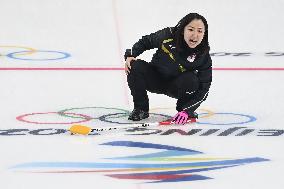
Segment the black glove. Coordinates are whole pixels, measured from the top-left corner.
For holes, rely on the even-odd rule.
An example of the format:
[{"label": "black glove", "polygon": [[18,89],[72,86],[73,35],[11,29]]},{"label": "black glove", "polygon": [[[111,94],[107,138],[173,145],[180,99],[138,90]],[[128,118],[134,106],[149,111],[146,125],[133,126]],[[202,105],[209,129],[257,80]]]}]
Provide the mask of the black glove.
[{"label": "black glove", "polygon": [[130,49],[126,49],[124,57],[126,61],[127,57],[134,57],[132,54],[132,50]]}]

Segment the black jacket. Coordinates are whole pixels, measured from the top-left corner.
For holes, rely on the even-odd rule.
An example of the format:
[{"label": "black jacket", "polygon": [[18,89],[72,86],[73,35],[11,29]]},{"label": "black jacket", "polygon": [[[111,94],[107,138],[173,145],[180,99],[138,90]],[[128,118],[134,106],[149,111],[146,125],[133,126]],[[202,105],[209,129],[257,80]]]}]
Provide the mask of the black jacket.
[{"label": "black jacket", "polygon": [[189,51],[185,52],[181,51],[177,51],[175,44],[174,37],[172,31],[173,28],[166,28],[156,32],[149,35],[144,36],[137,42],[133,46],[130,53],[129,50],[125,55],[126,57],[131,56],[136,57],[143,53],[144,51],[156,48],[159,48],[154,55],[150,64],[156,67],[159,72],[160,72],[162,77],[170,79],[176,77],[183,72],[188,71],[192,71],[196,73],[200,83],[198,91],[196,91],[194,96],[191,101],[184,105],[184,109],[197,109],[193,106],[199,106],[201,102],[205,100],[208,94],[209,89],[211,85],[212,79],[212,61],[209,52],[199,55],[198,54],[194,60],[188,58],[193,55],[193,51]]}]

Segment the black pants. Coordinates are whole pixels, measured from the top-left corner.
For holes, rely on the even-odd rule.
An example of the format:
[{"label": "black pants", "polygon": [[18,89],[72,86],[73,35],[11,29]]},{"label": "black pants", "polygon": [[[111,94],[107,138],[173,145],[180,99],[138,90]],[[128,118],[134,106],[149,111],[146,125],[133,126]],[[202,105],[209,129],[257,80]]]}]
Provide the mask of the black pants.
[{"label": "black pants", "polygon": [[[193,97],[194,93],[198,88],[199,84],[199,80],[194,72],[184,72],[179,76],[173,79],[166,79],[162,77],[160,73],[156,69],[156,68],[145,61],[139,59],[131,63],[131,68],[130,73],[127,77],[128,85],[131,91],[131,95],[133,96],[134,108],[141,109],[145,111],[149,111],[149,101],[147,91],[154,93],[160,94],[164,94],[173,98],[177,98],[176,110],[181,111],[186,103]],[[198,107],[195,107],[194,111]]]}]

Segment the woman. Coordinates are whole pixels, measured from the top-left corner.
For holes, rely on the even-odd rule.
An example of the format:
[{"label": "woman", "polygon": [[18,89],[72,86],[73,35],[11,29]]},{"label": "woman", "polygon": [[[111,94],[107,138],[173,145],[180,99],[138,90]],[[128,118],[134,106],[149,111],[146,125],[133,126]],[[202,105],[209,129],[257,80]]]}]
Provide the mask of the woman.
[{"label": "woman", "polygon": [[[125,55],[125,68],[127,76],[127,81],[133,97],[134,109],[129,116],[128,120],[139,121],[149,117],[149,100],[147,95],[147,91],[160,94],[164,94],[177,99],[176,108],[178,112],[171,121],[176,124],[185,124],[189,118],[197,118],[195,111],[206,98],[207,98],[212,79],[212,62],[209,52],[210,48],[208,40],[208,25],[206,19],[202,16],[196,13],[190,13],[180,20],[176,26],[163,29],[154,33],[145,36],[133,45],[132,49],[127,49]],[[145,51],[153,48],[158,48],[150,63],[136,58]]]}]

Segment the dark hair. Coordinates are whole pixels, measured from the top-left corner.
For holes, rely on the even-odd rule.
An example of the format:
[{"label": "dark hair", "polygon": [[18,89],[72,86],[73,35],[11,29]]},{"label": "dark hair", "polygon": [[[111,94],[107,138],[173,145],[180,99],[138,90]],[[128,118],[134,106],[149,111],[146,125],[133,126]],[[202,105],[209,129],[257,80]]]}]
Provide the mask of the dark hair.
[{"label": "dark hair", "polygon": [[189,23],[195,19],[202,20],[202,23],[203,21],[205,27],[205,31],[203,39],[199,45],[193,49],[189,49],[190,51],[194,52],[198,55],[209,52],[210,48],[208,40],[208,25],[206,20],[204,17],[197,13],[189,13],[189,14],[182,18],[174,28],[173,32],[176,43],[176,47],[178,51],[188,51],[188,46],[184,40],[184,29]]}]

